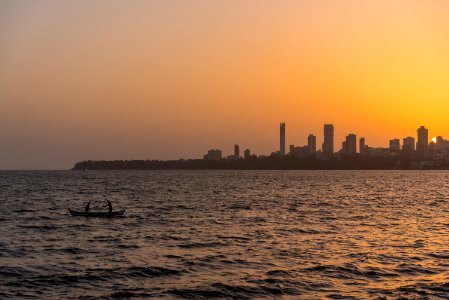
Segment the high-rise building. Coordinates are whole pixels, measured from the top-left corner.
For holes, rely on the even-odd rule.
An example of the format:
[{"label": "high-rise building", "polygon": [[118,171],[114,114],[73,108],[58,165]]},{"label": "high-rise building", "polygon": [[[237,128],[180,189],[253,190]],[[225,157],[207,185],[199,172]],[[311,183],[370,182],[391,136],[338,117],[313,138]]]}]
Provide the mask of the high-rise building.
[{"label": "high-rise building", "polygon": [[249,159],[251,156],[251,154],[250,149],[246,149],[245,151],[244,149],[244,157],[245,159]]},{"label": "high-rise building", "polygon": [[403,145],[402,147],[403,151],[408,152],[410,153],[415,151],[415,139],[412,137],[407,137],[403,139]]},{"label": "high-rise building", "polygon": [[331,156],[334,152],[334,128],[332,124],[325,124],[324,127],[324,141],[322,149],[324,154]]},{"label": "high-rise building", "polygon": [[417,131],[417,133],[418,138],[417,145],[418,149],[419,147],[428,148],[429,141],[428,134],[428,129],[427,129],[423,126],[421,126]]},{"label": "high-rise building", "polygon": [[345,155],[347,155],[348,150],[347,149],[347,142],[346,140],[342,142],[342,146],[341,153]]},{"label": "high-rise building", "polygon": [[236,144],[234,146],[234,155],[237,159],[238,158],[240,157],[240,153],[239,146],[240,145]]},{"label": "high-rise building", "polygon": [[398,139],[393,139],[389,141],[389,150],[392,151],[400,151],[400,140]]},{"label": "high-rise building", "polygon": [[424,126],[421,126],[417,131],[417,136],[418,138],[416,146],[417,156],[419,159],[423,159],[427,156],[429,144],[428,131]]},{"label": "high-rise building", "polygon": [[280,123],[280,155],[284,156],[286,154],[285,151],[285,123]]},{"label": "high-rise building", "polygon": [[365,150],[365,139],[363,136],[361,139],[360,137],[359,144],[359,150],[360,154],[364,154]]},{"label": "high-rise building", "polygon": [[357,138],[355,134],[350,134],[347,136],[343,146],[343,153],[349,156],[352,156],[356,154],[357,152]]},{"label": "high-rise building", "polygon": [[316,152],[316,136],[312,134],[309,134],[308,139],[308,145],[309,153],[311,154],[315,154]]}]

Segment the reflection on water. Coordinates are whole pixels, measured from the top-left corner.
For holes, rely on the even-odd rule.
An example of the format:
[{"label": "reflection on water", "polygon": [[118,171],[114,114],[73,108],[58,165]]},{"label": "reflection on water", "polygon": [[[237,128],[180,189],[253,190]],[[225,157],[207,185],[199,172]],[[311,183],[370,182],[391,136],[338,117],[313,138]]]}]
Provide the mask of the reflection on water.
[{"label": "reflection on water", "polygon": [[[307,299],[318,298],[347,298],[447,297],[449,290],[449,172],[369,171],[156,171],[152,172],[0,172],[0,298],[154,297],[200,299],[212,297],[242,299],[276,297]],[[103,203],[105,196],[112,200],[115,209],[126,208],[126,218],[100,219],[68,216],[67,207],[83,209],[85,201],[91,201],[91,209]]]}]

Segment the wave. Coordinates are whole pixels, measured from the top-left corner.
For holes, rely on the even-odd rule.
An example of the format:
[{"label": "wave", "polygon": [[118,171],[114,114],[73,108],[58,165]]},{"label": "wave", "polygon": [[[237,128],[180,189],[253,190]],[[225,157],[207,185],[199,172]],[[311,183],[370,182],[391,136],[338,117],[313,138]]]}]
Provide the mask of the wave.
[{"label": "wave", "polygon": [[172,289],[168,291],[168,293],[186,299],[208,299],[212,298],[235,299],[252,299],[258,297],[274,297],[300,295],[300,291],[293,287],[282,287],[278,285],[274,286],[266,285],[251,286],[247,285],[230,285],[219,283],[214,283],[208,286],[185,289]]},{"label": "wave", "polygon": [[449,259],[449,254],[443,253],[431,253],[429,254],[428,255],[428,256],[439,259],[443,259],[445,260]]},{"label": "wave", "polygon": [[117,291],[103,298],[111,299],[109,298],[116,299],[122,299],[127,298],[125,299],[132,298],[145,298],[154,297],[154,295],[150,293],[133,291],[127,290],[119,290],[121,291]]},{"label": "wave", "polygon": [[229,246],[229,244],[228,243],[216,242],[208,242],[202,243],[199,242],[195,243],[191,243],[179,244],[178,247],[183,248],[189,249],[196,248],[212,248]]},{"label": "wave", "polygon": [[19,225],[18,227],[24,228],[27,229],[35,229],[39,231],[47,231],[60,229],[60,226],[52,225]]},{"label": "wave", "polygon": [[[419,283],[401,286],[390,290],[384,289],[380,289],[372,290],[371,294],[378,296],[381,295],[385,295],[389,297],[397,297],[397,299],[448,299],[449,291],[449,282],[443,282],[441,283]],[[383,297],[378,299],[384,299]]]},{"label": "wave", "polygon": [[360,269],[352,265],[348,264],[344,266],[332,265],[321,265],[305,269],[305,271],[311,272],[324,273],[330,277],[343,278],[348,279],[357,276],[368,278],[393,277],[398,277],[399,274],[388,272],[375,267],[371,267],[364,269]]},{"label": "wave", "polygon": [[[86,251],[83,250],[83,249],[75,247],[69,247],[61,249],[60,250],[60,251],[65,252],[71,254],[79,254]],[[89,251],[90,253],[92,252],[90,251]]]},{"label": "wave", "polygon": [[4,283],[6,286],[19,287],[28,287],[32,288],[41,287],[49,287],[65,285],[82,284],[87,284],[91,285],[116,279],[116,280],[146,278],[154,278],[180,275],[184,271],[161,267],[135,267],[110,269],[90,269],[80,273],[65,273],[42,275],[37,275],[34,273],[18,268],[2,268],[0,272],[0,278],[8,278],[13,279]]},{"label": "wave", "polygon": [[5,266],[0,268],[0,278],[4,278],[11,277],[15,278],[18,277],[22,278],[23,277],[35,275],[36,274],[24,268],[18,267],[9,267]]},{"label": "wave", "polygon": [[157,277],[168,276],[179,275],[183,272],[179,270],[178,270],[161,267],[132,267],[127,269],[125,274],[126,274],[131,277]]},{"label": "wave", "polygon": [[251,205],[247,204],[234,204],[230,206],[229,209],[238,210],[250,210],[252,209]]},{"label": "wave", "polygon": [[395,268],[396,272],[405,274],[410,275],[417,275],[424,274],[431,275],[438,274],[439,272],[435,270],[427,268],[417,265],[411,265],[407,264],[403,263],[405,264],[401,264]]},{"label": "wave", "polygon": [[289,277],[293,276],[287,271],[283,270],[273,270],[266,272],[266,274],[267,276],[271,276],[280,277],[280,276],[285,277]]}]

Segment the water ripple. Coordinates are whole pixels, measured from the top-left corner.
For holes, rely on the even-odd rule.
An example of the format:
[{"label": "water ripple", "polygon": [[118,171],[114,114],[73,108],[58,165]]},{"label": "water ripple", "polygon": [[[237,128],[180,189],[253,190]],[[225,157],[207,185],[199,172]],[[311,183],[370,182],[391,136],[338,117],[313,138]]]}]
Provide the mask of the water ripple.
[{"label": "water ripple", "polygon": [[[42,298],[47,299],[75,298],[82,299],[160,298],[206,299],[213,298],[236,299],[271,298],[300,299],[448,299],[449,291],[449,183],[449,172],[372,171],[173,171],[97,172],[0,172],[0,198],[2,202],[0,213],[0,299]],[[108,219],[93,219],[69,216],[67,207],[80,208],[89,200],[93,209],[99,209],[106,198],[111,199],[115,208],[126,208],[126,218]]]}]

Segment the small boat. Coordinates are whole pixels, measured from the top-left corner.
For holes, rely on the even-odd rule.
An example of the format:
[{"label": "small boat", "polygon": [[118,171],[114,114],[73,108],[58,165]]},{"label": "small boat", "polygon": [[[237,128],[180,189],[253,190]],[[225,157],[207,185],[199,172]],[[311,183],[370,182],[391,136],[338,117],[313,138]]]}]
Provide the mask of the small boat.
[{"label": "small boat", "polygon": [[87,212],[83,211],[76,211],[69,208],[68,210],[72,216],[76,216],[95,217],[112,217],[123,216],[125,212],[124,208],[123,210],[122,210],[110,212],[92,211]]}]

